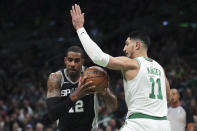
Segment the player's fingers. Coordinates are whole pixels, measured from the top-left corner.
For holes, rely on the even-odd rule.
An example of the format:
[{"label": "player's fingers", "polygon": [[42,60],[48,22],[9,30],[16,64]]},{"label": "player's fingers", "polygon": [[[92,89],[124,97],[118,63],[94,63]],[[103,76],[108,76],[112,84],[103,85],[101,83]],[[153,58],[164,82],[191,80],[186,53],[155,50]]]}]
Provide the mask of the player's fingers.
[{"label": "player's fingers", "polygon": [[88,89],[90,91],[94,91],[96,87],[94,84],[93,86],[89,86]]},{"label": "player's fingers", "polygon": [[71,9],[70,12],[70,14],[73,18],[73,13]]},{"label": "player's fingers", "polygon": [[85,13],[82,13],[82,17],[84,17]]},{"label": "player's fingers", "polygon": [[80,15],[82,13],[81,10],[80,6],[78,5]]},{"label": "player's fingers", "polygon": [[75,7],[73,5],[72,7],[72,11],[73,15],[76,15]]},{"label": "player's fingers", "polygon": [[85,92],[86,90],[87,94],[94,94],[95,92],[95,90],[96,86],[94,84],[93,86],[88,86],[90,87],[86,88]]},{"label": "player's fingers", "polygon": [[74,8],[76,15],[80,15],[78,14],[77,3],[76,5],[75,3]]},{"label": "player's fingers", "polygon": [[80,77],[80,83],[83,84],[84,84],[87,79],[87,76],[83,76],[85,77]]},{"label": "player's fingers", "polygon": [[78,5],[76,4],[74,5],[76,13],[78,16],[79,14],[78,9]]},{"label": "player's fingers", "polygon": [[77,5],[76,10],[77,8],[77,12],[80,16],[81,14],[81,10],[79,5]]},{"label": "player's fingers", "polygon": [[91,81],[88,82],[82,85],[82,88],[86,88],[92,85],[93,82]]}]

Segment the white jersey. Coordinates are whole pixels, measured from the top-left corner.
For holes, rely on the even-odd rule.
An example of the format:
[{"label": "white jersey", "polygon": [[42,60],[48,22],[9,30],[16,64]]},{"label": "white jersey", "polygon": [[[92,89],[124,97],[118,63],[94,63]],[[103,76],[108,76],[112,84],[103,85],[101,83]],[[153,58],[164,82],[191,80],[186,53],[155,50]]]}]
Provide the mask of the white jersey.
[{"label": "white jersey", "polygon": [[124,84],[125,96],[126,103],[128,108],[128,112],[127,117],[134,113],[140,113],[149,115],[159,117],[167,116],[167,107],[166,88],[165,77],[163,69],[157,62],[149,58],[141,57],[137,57],[136,59],[138,62],[140,66],[139,72],[133,80],[125,81],[127,80],[123,79]]}]

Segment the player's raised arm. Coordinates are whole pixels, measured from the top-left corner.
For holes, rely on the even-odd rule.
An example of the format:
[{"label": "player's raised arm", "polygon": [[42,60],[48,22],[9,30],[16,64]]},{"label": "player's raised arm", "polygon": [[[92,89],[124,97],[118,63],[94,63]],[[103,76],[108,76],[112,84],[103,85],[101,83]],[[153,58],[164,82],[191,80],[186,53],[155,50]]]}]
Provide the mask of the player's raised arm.
[{"label": "player's raised arm", "polygon": [[103,52],[94,41],[90,38],[85,29],[83,26],[84,24],[84,13],[81,12],[80,6],[75,4],[76,5],[72,6],[72,10],[70,10],[70,13],[72,17],[72,21],[73,25],[76,30],[80,40],[84,48],[84,49],[93,62],[98,65],[112,69],[119,70],[125,70],[135,68],[137,68],[138,65],[137,62],[126,57],[120,57],[122,58],[117,57],[113,57]]}]

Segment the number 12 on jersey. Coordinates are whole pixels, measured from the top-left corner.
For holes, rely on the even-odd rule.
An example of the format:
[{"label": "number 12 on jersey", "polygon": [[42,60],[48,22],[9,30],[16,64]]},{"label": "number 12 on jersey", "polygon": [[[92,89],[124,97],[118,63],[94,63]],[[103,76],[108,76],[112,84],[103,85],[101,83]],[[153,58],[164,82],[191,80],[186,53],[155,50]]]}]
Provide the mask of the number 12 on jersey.
[{"label": "number 12 on jersey", "polygon": [[71,113],[77,113],[84,112],[84,104],[82,100],[79,100],[75,103],[74,110],[72,106],[68,112]]},{"label": "number 12 on jersey", "polygon": [[[154,78],[150,77],[150,79],[149,79],[152,84],[152,89],[150,95],[149,93],[149,98],[155,99],[159,99],[162,100],[163,98],[161,88],[161,82],[160,78],[158,78],[155,80]],[[158,94],[156,98],[155,93],[155,87],[158,87],[157,91],[158,89]]]}]

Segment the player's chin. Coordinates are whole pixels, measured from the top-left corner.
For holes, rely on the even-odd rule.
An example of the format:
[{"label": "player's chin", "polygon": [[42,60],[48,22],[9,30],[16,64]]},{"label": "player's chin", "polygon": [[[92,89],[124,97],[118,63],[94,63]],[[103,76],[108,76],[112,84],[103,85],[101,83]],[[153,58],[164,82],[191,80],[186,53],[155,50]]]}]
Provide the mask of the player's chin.
[{"label": "player's chin", "polygon": [[129,54],[127,53],[124,54],[126,55],[124,56],[129,57]]},{"label": "player's chin", "polygon": [[68,72],[70,75],[74,75],[78,73],[77,72],[76,70],[68,70]]},{"label": "player's chin", "polygon": [[177,102],[173,99],[171,99],[171,103],[173,104]]}]

